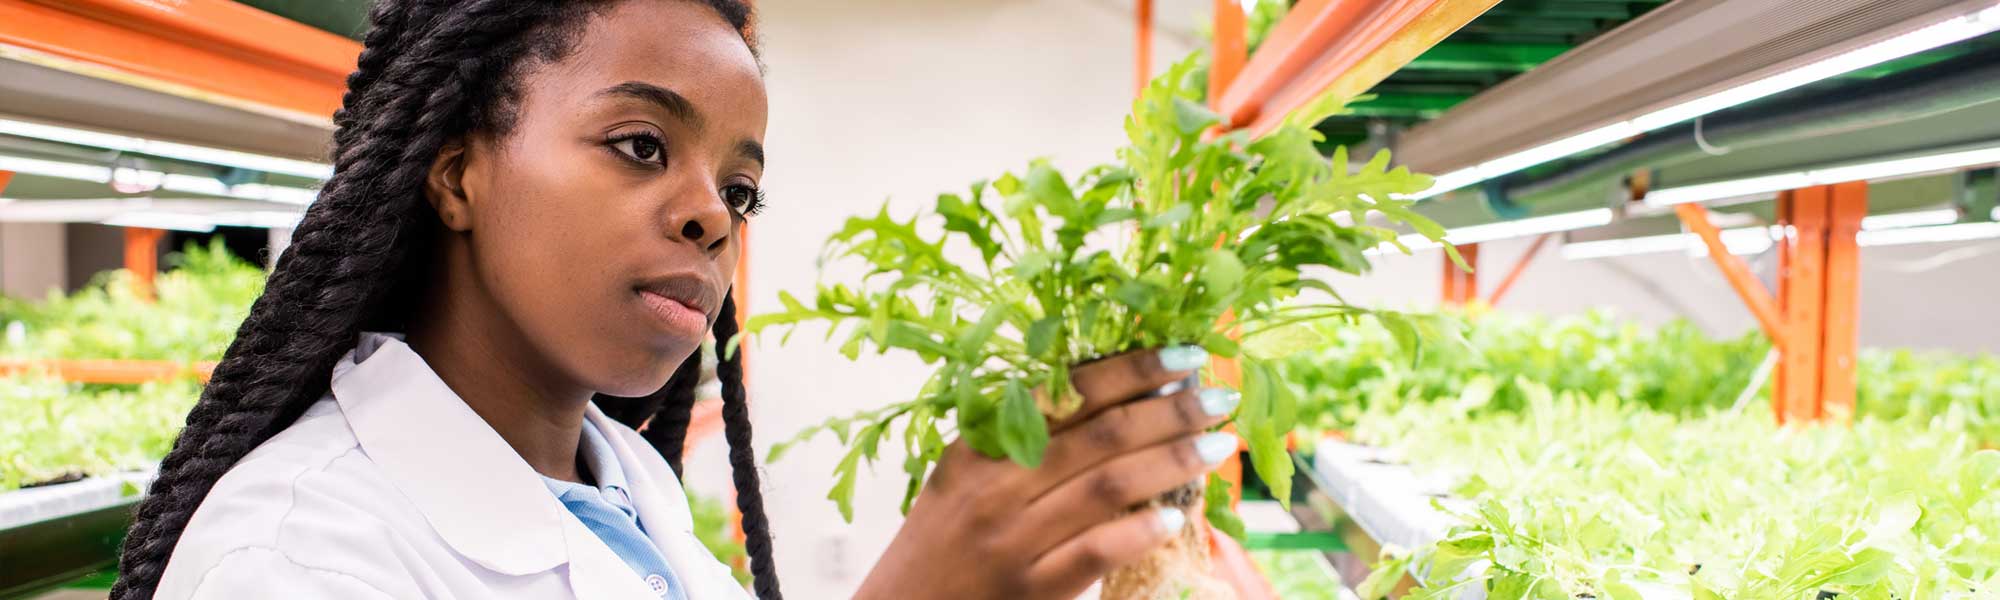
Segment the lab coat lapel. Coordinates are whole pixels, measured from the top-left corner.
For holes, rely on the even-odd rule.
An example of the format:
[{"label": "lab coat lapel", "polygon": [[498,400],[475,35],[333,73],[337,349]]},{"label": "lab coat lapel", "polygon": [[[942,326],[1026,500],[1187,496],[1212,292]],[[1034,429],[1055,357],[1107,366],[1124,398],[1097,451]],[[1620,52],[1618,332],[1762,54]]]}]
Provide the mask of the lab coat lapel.
[{"label": "lab coat lapel", "polygon": [[682,486],[660,455],[628,428],[612,421],[593,404],[585,415],[600,427],[626,473],[628,482],[633,488],[634,502],[646,531],[686,589],[689,600],[745,598],[743,589],[692,532],[691,515]]},{"label": "lab coat lapel", "polygon": [[522,575],[551,570],[563,563],[561,518],[569,515],[552,496],[534,470],[430,369],[423,359],[397,337],[370,333],[334,369],[330,389],[361,447],[425,517],[436,533],[460,555],[498,573]]}]

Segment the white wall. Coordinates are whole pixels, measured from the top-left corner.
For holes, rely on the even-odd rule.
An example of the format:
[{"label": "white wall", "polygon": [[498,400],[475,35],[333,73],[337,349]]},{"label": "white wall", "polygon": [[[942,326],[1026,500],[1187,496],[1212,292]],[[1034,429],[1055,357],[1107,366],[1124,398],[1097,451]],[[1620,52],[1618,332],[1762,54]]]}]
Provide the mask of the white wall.
[{"label": "white wall", "polygon": [[[893,211],[908,214],[941,192],[963,190],[968,183],[1022,167],[1031,157],[1044,156],[1071,167],[1108,161],[1122,142],[1122,120],[1133,94],[1133,27],[1130,9],[1113,2],[1069,0],[759,0],[772,110],[768,140],[770,167],[765,182],[772,208],[753,222],[750,249],[752,311],[772,306],[777,289],[806,294],[819,275],[819,244],[850,215],[874,211],[884,199],[894,199]],[[768,466],[767,494],[784,582],[795,595],[836,598],[851,593],[895,531],[903,484],[899,456],[885,456],[874,477],[865,474],[857,489],[855,523],[844,524],[826,495],[838,452],[830,439],[792,450],[783,461]],[[851,364],[814,331],[804,331],[782,346],[772,338],[750,349],[751,391],[761,447],[824,419],[912,397],[929,370],[910,357],[867,357]],[[1164,36],[1157,40],[1155,64],[1163,67],[1189,50],[1180,37]],[[721,460],[719,452],[705,452],[694,461]],[[1162,19],[1178,10],[1161,8]]]},{"label": "white wall", "polygon": [[67,273],[65,225],[60,223],[11,223],[0,223],[0,293],[13,297],[40,299],[52,290],[66,289]]}]

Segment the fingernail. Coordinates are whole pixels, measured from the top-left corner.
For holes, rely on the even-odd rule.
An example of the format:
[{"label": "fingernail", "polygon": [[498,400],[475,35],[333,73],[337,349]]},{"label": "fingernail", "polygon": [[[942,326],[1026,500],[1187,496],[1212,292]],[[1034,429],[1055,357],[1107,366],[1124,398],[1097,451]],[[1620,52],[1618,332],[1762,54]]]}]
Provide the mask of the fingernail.
[{"label": "fingernail", "polygon": [[1204,365],[1208,359],[1208,352],[1199,346],[1187,345],[1165,348],[1158,351],[1158,357],[1163,368],[1169,371],[1187,371],[1197,369]]},{"label": "fingernail", "polygon": [[1170,396],[1186,388],[1186,380],[1176,380],[1161,387],[1155,391],[1155,396]]},{"label": "fingernail", "polygon": [[1163,531],[1170,534],[1177,533],[1186,525],[1186,515],[1181,509],[1173,507],[1160,507],[1156,513],[1159,524]]},{"label": "fingernail", "polygon": [[1199,398],[1202,409],[1208,416],[1220,416],[1228,414],[1239,404],[1240,396],[1238,392],[1225,388],[1206,388],[1199,393]]},{"label": "fingernail", "polygon": [[1233,434],[1225,432],[1213,432],[1198,437],[1195,441],[1197,452],[1201,459],[1208,465],[1213,466],[1219,464],[1225,459],[1236,452],[1239,446],[1239,439]]}]

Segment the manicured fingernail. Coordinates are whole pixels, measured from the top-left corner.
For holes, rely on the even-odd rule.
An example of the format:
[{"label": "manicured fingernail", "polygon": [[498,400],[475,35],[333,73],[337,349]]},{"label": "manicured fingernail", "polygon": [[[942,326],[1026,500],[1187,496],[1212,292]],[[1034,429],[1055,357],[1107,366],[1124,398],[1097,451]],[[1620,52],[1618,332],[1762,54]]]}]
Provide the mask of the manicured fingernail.
[{"label": "manicured fingernail", "polygon": [[1240,396],[1238,392],[1225,388],[1206,388],[1199,393],[1199,398],[1202,409],[1208,416],[1220,416],[1228,414],[1239,404]]},{"label": "manicured fingernail", "polygon": [[1198,346],[1188,345],[1165,348],[1158,351],[1158,357],[1163,368],[1169,371],[1187,371],[1197,369],[1206,364],[1208,357],[1206,350]]},{"label": "manicured fingernail", "polygon": [[1234,434],[1223,432],[1213,432],[1198,437],[1195,441],[1197,452],[1201,459],[1207,464],[1211,466],[1219,464],[1225,459],[1236,452],[1239,446],[1239,439]]},{"label": "manicured fingernail", "polygon": [[1185,380],[1178,380],[1169,383],[1161,387],[1155,391],[1155,396],[1168,396],[1177,393],[1185,388],[1187,384]]},{"label": "manicured fingernail", "polygon": [[1160,507],[1156,513],[1159,524],[1163,531],[1170,534],[1177,533],[1186,525],[1186,515],[1181,509],[1173,507]]}]

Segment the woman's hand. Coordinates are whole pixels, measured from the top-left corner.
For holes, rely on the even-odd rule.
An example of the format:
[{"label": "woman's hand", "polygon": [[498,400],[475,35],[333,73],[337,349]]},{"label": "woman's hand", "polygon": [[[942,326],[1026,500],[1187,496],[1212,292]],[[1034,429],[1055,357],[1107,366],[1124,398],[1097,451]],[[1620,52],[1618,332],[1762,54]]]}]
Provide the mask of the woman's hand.
[{"label": "woman's hand", "polygon": [[1052,426],[1050,443],[1041,468],[1025,469],[1005,459],[986,458],[959,441],[948,446],[900,530],[855,597],[867,599],[1007,599],[1074,598],[1105,573],[1138,558],[1167,541],[1185,525],[1188,517],[1172,507],[1126,512],[1129,508],[1197,479],[1239,448],[1233,434],[1201,432],[1222,422],[1238,402],[1235,392],[1219,389],[1161,389],[1189,377],[1208,357],[1199,347],[1178,347],[1157,351],[1135,351],[1081,365],[1072,370],[1072,382],[1084,401],[1076,414]]}]

